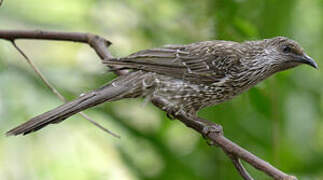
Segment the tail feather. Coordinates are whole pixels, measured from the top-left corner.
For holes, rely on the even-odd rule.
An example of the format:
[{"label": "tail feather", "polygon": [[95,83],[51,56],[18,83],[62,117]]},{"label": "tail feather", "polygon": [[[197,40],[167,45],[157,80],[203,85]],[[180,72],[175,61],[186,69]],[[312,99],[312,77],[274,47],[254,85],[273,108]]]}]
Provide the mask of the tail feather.
[{"label": "tail feather", "polygon": [[128,89],[123,86],[117,86],[108,85],[99,89],[86,94],[82,95],[76,99],[47,112],[35,117],[28,121],[22,124],[17,127],[12,129],[6,133],[7,136],[14,135],[21,135],[19,134],[25,135],[38,130],[50,124],[58,123],[79,112],[88,108],[95,106],[104,102],[118,99],[119,95],[124,93]]}]

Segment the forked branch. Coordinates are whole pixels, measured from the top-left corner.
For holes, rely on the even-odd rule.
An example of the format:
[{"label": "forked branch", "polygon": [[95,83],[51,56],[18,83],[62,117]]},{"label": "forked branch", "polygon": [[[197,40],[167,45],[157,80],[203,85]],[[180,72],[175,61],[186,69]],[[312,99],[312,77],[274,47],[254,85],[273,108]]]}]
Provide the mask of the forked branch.
[{"label": "forked branch", "polygon": [[[296,180],[297,178],[293,176],[288,175],[246,150],[231,141],[224,136],[221,126],[209,121],[200,118],[196,119],[196,117],[188,117],[183,114],[178,114],[175,118],[179,119],[182,123],[198,132],[205,137],[206,137],[214,144],[220,147],[228,156],[232,161],[235,167],[243,178],[246,180],[251,180],[253,179],[242,165],[240,159],[248,163],[257,169],[278,180]],[[30,39],[49,40],[70,41],[89,44],[93,48],[97,54],[101,59],[112,58],[112,57],[108,50],[108,46],[112,43],[111,42],[99,36],[87,33],[71,32],[67,32],[39,31],[32,31],[0,30],[0,39],[4,39],[13,42],[19,39]],[[156,106],[161,107],[163,106],[163,101],[158,99],[154,99],[153,102]],[[117,71],[116,74],[121,75],[127,73],[127,71]],[[208,127],[212,127],[217,130],[209,131],[205,131]],[[202,122],[204,123],[197,123]]]}]

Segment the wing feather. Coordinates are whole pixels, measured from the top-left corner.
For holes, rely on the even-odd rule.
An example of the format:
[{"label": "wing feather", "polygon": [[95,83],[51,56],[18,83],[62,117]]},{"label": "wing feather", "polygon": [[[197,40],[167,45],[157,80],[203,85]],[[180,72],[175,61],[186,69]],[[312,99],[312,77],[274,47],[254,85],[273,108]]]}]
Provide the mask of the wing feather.
[{"label": "wing feather", "polygon": [[110,65],[116,65],[121,66],[124,70],[124,68],[154,72],[181,79],[187,80],[198,83],[202,82],[205,83],[214,83],[226,76],[226,67],[233,61],[237,61],[238,57],[230,55],[230,53],[226,53],[225,48],[222,44],[233,45],[237,45],[238,43],[223,41],[207,41],[185,45],[174,45],[151,49],[143,50],[122,58],[106,59],[103,60],[103,64]]}]

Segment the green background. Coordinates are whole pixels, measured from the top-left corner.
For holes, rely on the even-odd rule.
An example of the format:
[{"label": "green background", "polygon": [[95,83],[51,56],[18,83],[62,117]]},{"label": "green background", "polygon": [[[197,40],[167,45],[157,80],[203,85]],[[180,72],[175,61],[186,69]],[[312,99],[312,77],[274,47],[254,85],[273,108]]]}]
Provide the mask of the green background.
[{"label": "green background", "polygon": [[[36,133],[23,137],[5,137],[4,132],[36,115],[62,104],[59,100],[48,90],[9,42],[0,40],[0,179],[39,179],[43,180],[70,179],[153,180],[157,179],[198,180],[218,179],[222,180],[241,179],[228,158],[220,149],[209,147],[201,136],[179,122],[168,120],[164,113],[149,103],[145,105],[142,100],[124,100],[107,104],[85,111],[95,120],[122,136],[121,140],[114,138],[95,127],[77,115],[60,124],[48,127]],[[181,44],[204,40],[219,39],[239,41],[260,39],[278,36],[286,36],[299,42],[308,54],[316,60],[319,66],[323,67],[323,0],[317,0],[170,0],[122,0],[6,0],[0,8],[0,29],[34,29],[89,32],[98,34],[112,41],[111,53],[116,56],[123,56],[142,49],[157,47],[166,44]],[[275,75],[230,102],[202,110],[199,115],[223,125],[226,136],[285,172],[296,175],[302,180],[323,179],[323,70],[318,71],[306,66],[300,67]],[[17,41],[18,45],[27,53],[51,82],[70,100],[82,93],[100,87],[115,76],[107,71],[93,51],[86,45],[74,43],[47,41]],[[271,179],[262,173],[247,165],[245,166],[256,179]]]}]

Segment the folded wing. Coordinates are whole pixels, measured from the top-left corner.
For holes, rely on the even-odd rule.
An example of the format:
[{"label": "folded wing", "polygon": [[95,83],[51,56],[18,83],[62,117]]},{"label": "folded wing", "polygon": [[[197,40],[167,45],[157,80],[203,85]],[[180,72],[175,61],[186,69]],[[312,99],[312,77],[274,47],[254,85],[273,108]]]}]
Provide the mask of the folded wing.
[{"label": "folded wing", "polygon": [[224,41],[207,41],[185,45],[174,45],[140,51],[123,58],[105,59],[103,60],[103,64],[110,65],[117,65],[123,69],[145,70],[144,71],[154,72],[168,76],[186,80],[197,83],[211,83],[216,82],[224,77],[226,72],[225,65],[237,60],[238,57],[226,56],[221,45]]}]

